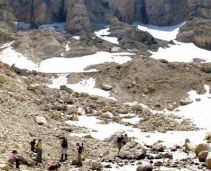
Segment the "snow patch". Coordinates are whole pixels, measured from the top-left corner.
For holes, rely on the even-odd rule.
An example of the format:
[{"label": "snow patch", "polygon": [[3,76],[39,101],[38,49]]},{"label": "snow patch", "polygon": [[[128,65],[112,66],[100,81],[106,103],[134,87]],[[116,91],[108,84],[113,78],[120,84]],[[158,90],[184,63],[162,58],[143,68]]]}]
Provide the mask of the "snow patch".
[{"label": "snow patch", "polygon": [[110,28],[106,28],[106,29],[99,30],[94,32],[96,36],[106,41],[110,42],[114,44],[119,44],[118,39],[116,37],[112,37],[108,36],[110,34],[109,29]]}]

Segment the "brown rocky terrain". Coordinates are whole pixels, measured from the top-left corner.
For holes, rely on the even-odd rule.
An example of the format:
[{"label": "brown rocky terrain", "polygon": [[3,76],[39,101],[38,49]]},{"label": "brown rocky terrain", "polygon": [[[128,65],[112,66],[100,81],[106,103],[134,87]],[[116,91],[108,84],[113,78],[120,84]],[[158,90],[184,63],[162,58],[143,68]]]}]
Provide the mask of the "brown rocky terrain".
[{"label": "brown rocky terrain", "polygon": [[[107,124],[111,122],[121,123],[127,125],[131,124],[122,121],[120,114],[134,113],[145,120],[134,126],[145,131],[152,131],[156,130],[163,132],[170,130],[195,130],[197,129],[189,120],[172,115],[167,116],[162,114],[154,115],[148,110],[139,105],[133,106],[125,105],[120,102],[108,100],[95,96],[89,96],[88,94],[75,92],[65,86],[61,86],[60,90],[56,89],[51,89],[44,85],[50,83],[50,78],[54,75],[43,74],[39,73],[34,75],[30,75],[26,78],[18,76],[8,65],[0,63],[0,85],[1,101],[0,105],[1,109],[0,113],[1,131],[1,143],[0,168],[8,168],[7,161],[8,154],[14,149],[18,150],[22,160],[24,163],[20,165],[23,170],[45,170],[48,163],[58,161],[60,154],[60,137],[67,136],[69,141],[68,160],[62,164],[61,170],[66,170],[73,169],[76,156],[75,143],[83,141],[86,149],[83,155],[85,158],[83,169],[94,168],[96,164],[95,161],[100,162],[107,162],[112,161],[120,166],[122,162],[121,158],[127,159],[125,162],[146,157],[150,159],[150,155],[153,153],[151,149],[156,149],[157,147],[150,147],[147,151],[139,144],[134,142],[131,136],[132,142],[127,144],[121,151],[120,158],[116,157],[117,150],[112,142],[115,141],[115,135],[109,139],[102,141],[95,139],[90,136],[90,131],[85,128],[71,125],[67,125],[65,121],[70,120],[77,120],[77,115],[97,116],[102,122],[102,124]],[[38,167],[35,166],[35,155],[30,152],[30,148],[29,141],[42,136],[43,142],[43,164]],[[70,132],[79,133],[85,133],[88,135],[83,137],[69,136]],[[172,154],[163,149],[166,153],[166,157],[172,156]],[[134,159],[134,149],[139,149],[140,151],[135,150],[138,154]],[[177,122],[176,119],[182,119],[184,122]],[[158,121],[156,126],[153,117]],[[103,166],[106,167],[112,167],[108,164]],[[84,110],[78,110],[81,106]],[[111,118],[109,113],[114,114]],[[180,164],[176,167],[183,167]],[[74,105],[72,107],[68,106],[70,104]],[[126,114],[124,118],[129,118]],[[167,162],[164,166],[170,164]],[[157,156],[160,153],[156,152]],[[160,146],[160,144],[159,148],[165,148]]]},{"label": "brown rocky terrain", "polygon": [[[181,27],[177,39],[183,42],[193,42],[198,46],[210,50],[211,46],[210,29],[210,20],[211,2],[207,0],[121,0],[93,0],[8,0],[1,0],[0,5],[0,45],[6,42],[14,41],[12,45],[14,49],[28,57],[33,61],[38,63],[45,59],[53,57],[76,57],[93,54],[99,51],[114,52],[128,51],[136,54],[131,61],[122,65],[116,64],[110,64],[90,66],[86,69],[96,69],[100,72],[67,74],[68,83],[78,83],[83,79],[87,79],[92,77],[96,79],[96,87],[110,92],[111,96],[118,100],[115,101],[83,93],[76,92],[64,85],[60,86],[60,90],[47,87],[57,75],[53,74],[22,71],[14,66],[9,66],[0,62],[0,170],[15,170],[7,164],[8,155],[12,150],[18,149],[21,161],[21,170],[25,171],[34,170],[40,171],[45,170],[47,165],[60,159],[60,142],[62,136],[67,136],[69,144],[68,160],[62,163],[61,171],[74,170],[109,170],[115,163],[119,167],[129,164],[137,166],[137,171],[142,171],[145,163],[149,170],[160,170],[160,165],[181,170],[188,168],[192,170],[204,170],[211,167],[209,163],[211,156],[203,150],[211,151],[208,143],[197,147],[189,141],[184,139],[185,145],[181,146],[176,145],[169,148],[165,147],[160,141],[150,146],[144,142],[138,144],[135,137],[130,137],[131,141],[122,148],[118,157],[115,144],[117,135],[125,132],[119,131],[104,140],[94,139],[90,133],[99,131],[66,123],[71,120],[77,122],[80,116],[95,117],[100,120],[100,124],[118,123],[129,127],[136,128],[143,132],[159,132],[164,134],[168,131],[195,131],[200,129],[188,119],[171,114],[154,113],[139,103],[161,111],[166,108],[170,111],[181,105],[187,105],[193,102],[188,97],[187,91],[195,90],[200,94],[205,93],[204,84],[211,86],[211,64],[197,63],[198,59],[191,63],[170,63],[165,60],[156,60],[149,58],[151,51],[157,51],[159,47],[168,47],[168,42],[156,39],[148,33],[138,30],[130,25],[134,21],[159,25],[171,25],[187,20],[185,24]],[[39,137],[43,138],[43,163],[39,166],[35,166],[35,155],[30,152],[29,142],[33,139]],[[92,31],[109,25],[110,36],[118,37],[119,44],[115,45],[99,38]],[[55,22],[65,22],[66,33],[61,33],[52,29],[36,29],[40,25]],[[84,142],[85,150],[83,154],[84,161],[81,169],[76,166],[77,161],[76,142]],[[31,30],[18,29],[17,21],[31,23]],[[187,158],[174,160],[174,152],[182,154],[190,154]],[[124,121],[135,117],[141,120],[135,124]],[[71,133],[86,134],[81,137],[72,135]],[[209,142],[211,137],[209,133],[205,138]],[[74,39],[75,35],[80,36],[80,40]],[[127,103],[137,101],[134,106]],[[68,45],[70,50],[65,49]]]},{"label": "brown rocky terrain", "polygon": [[40,62],[45,59],[49,58],[53,56],[61,56],[61,53],[65,51],[65,46],[67,42],[63,34],[59,33],[52,29],[34,29],[36,30],[31,30],[27,32],[21,32],[16,39],[12,45],[15,49],[23,54],[27,54],[27,56],[29,56],[32,61],[36,62]]},{"label": "brown rocky terrain", "polygon": [[[147,50],[156,51],[159,47],[163,47],[167,46],[167,41],[158,40],[148,33],[134,28],[127,24],[121,23],[114,25],[110,28],[111,36],[117,37],[120,45],[115,45],[109,42],[97,37],[93,32],[87,31],[82,31],[76,35],[80,36],[80,40],[73,39],[73,35],[67,33],[63,34],[59,32],[52,29],[44,28],[46,29],[36,29],[28,31],[19,32],[17,37],[17,34],[13,34],[15,39],[14,43],[12,45],[13,48],[19,52],[28,56],[32,61],[36,62],[40,62],[45,59],[53,57],[77,57],[81,56],[90,55],[100,51],[110,52],[114,46],[119,47],[119,51],[127,51],[127,49],[131,49],[131,52],[134,52],[140,55],[151,55]],[[66,44],[70,49],[68,52],[66,49]]]},{"label": "brown rocky terrain", "polygon": [[142,102],[143,104],[147,104],[152,108],[160,109],[167,108],[172,110],[182,104],[181,100],[188,96],[187,92],[191,90],[196,90],[200,94],[205,93],[204,84],[211,85],[210,67],[211,68],[210,64],[188,63],[169,63],[164,60],[155,60],[147,57],[135,59],[125,64],[121,65],[116,65],[118,64],[104,66],[100,65],[101,66],[92,67],[101,71],[94,76],[97,80],[97,84],[100,88],[102,84],[106,84],[112,87],[111,95],[120,100],[131,102],[135,101]]}]

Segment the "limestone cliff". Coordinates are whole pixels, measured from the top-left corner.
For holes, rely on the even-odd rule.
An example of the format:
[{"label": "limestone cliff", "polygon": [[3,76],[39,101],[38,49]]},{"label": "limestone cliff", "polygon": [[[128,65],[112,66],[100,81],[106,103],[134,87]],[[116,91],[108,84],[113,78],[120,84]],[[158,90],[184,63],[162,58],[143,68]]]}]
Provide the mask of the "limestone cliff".
[{"label": "limestone cliff", "polygon": [[[0,20],[7,21],[20,21],[30,23],[33,28],[45,23],[60,22],[66,22],[66,30],[69,32],[77,32],[81,30],[95,30],[105,25],[109,25],[118,21],[125,22],[130,24],[135,21],[140,21],[144,23],[159,25],[172,25],[177,24],[183,21],[198,18],[206,19],[208,22],[203,22],[203,35],[209,36],[208,32],[209,32],[209,21],[211,18],[211,0],[120,0],[70,0],[2,0],[0,3]],[[194,39],[194,43],[202,47],[209,48],[203,44],[200,42],[204,42],[203,37],[199,37],[196,32],[192,30]],[[182,39],[180,35],[180,40],[187,41]],[[191,38],[186,36],[184,37],[189,39]]]},{"label": "limestone cliff", "polygon": [[[207,0],[155,0],[121,0],[121,2],[117,0],[48,0],[44,1],[40,0],[3,0],[0,5],[0,14],[5,16],[5,10],[8,14],[6,15],[14,15],[18,21],[22,21],[39,25],[44,23],[59,22],[66,22],[66,27],[68,31],[72,31],[83,29],[90,29],[99,27],[99,25],[112,23],[112,22],[116,16],[119,21],[130,23],[136,21],[140,21],[146,23],[158,25],[171,25],[176,24],[192,17],[201,17],[207,19],[211,18],[210,14],[211,10],[211,1]],[[8,6],[4,9],[3,6]]]}]

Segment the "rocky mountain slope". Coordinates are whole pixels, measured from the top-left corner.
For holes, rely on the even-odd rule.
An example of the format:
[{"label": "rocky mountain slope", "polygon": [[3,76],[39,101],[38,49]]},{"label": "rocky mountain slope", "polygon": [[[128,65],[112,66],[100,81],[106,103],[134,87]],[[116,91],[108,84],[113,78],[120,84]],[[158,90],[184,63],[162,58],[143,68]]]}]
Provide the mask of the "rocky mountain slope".
[{"label": "rocky mountain slope", "polygon": [[[121,158],[128,159],[124,162],[127,162],[131,159],[136,159],[149,156],[154,153],[158,155],[158,152],[153,152],[156,147],[143,147],[133,141],[133,137],[130,137],[131,141],[120,154],[120,158],[116,156],[117,150],[113,142],[118,133],[103,141],[93,138],[90,134],[90,130],[82,127],[66,124],[67,120],[78,121],[78,115],[96,116],[101,122],[101,124],[107,124],[113,122],[120,123],[126,125],[130,125],[143,131],[154,131],[165,132],[168,130],[198,130],[189,120],[173,115],[153,114],[148,110],[139,105],[131,106],[119,102],[101,98],[96,96],[89,96],[88,94],[75,92],[65,86],[61,86],[60,89],[51,89],[43,84],[50,84],[52,74],[33,73],[27,77],[21,77],[16,74],[11,67],[0,62],[0,105],[1,109],[0,113],[1,131],[0,144],[1,142],[0,152],[0,169],[10,168],[6,161],[11,150],[18,149],[21,161],[21,168],[24,170],[44,170],[49,163],[58,161],[60,156],[60,137],[67,136],[69,141],[68,160],[62,164],[61,170],[69,170],[75,167],[76,150],[75,146],[77,142],[84,142],[85,149],[84,156],[85,159],[83,169],[93,168],[94,162],[107,162],[111,161],[119,166],[122,163]],[[29,141],[42,136],[43,142],[43,164],[38,167],[35,164],[35,154],[30,153],[30,148]],[[135,116],[126,115],[129,113],[144,119],[136,125],[131,124],[123,121],[124,118],[129,118]],[[71,133],[85,133],[87,136],[80,137],[68,135]],[[172,156],[167,150],[162,149],[166,152],[166,156]],[[132,157],[137,151],[137,157]],[[138,147],[139,151],[133,149]],[[110,166],[105,164],[105,168]],[[178,150],[182,150],[181,146]],[[182,168],[182,165],[177,166]],[[145,148],[149,148],[147,151]],[[168,163],[162,165],[168,165]],[[124,116],[119,116],[123,114]]]},{"label": "rocky mountain slope", "polygon": [[[75,143],[83,141],[86,149],[83,155],[85,159],[83,169],[87,170],[91,168],[99,167],[110,168],[109,164],[102,166],[101,162],[112,162],[120,165],[139,158],[153,159],[149,156],[157,155],[157,158],[172,158],[171,149],[163,147],[160,143],[150,146],[140,146],[140,144],[134,142],[134,138],[130,137],[132,142],[125,146],[120,153],[120,157],[116,157],[117,151],[115,145],[111,142],[115,142],[115,138],[118,133],[103,141],[97,140],[90,135],[90,130],[82,127],[66,124],[67,120],[78,121],[77,115],[86,115],[89,117],[94,116],[98,118],[102,124],[108,124],[112,122],[120,123],[128,126],[130,125],[143,131],[158,131],[164,133],[169,130],[176,130],[180,131],[197,130],[198,128],[188,120],[174,115],[153,114],[147,109],[139,105],[130,106],[119,101],[114,101],[95,96],[91,96],[85,93],[81,93],[75,92],[64,85],[57,89],[50,89],[45,85],[51,83],[50,77],[57,75],[37,73],[33,73],[25,77],[21,77],[15,73],[13,69],[6,64],[0,63],[0,85],[1,101],[0,105],[1,109],[0,114],[1,127],[0,138],[1,146],[0,165],[1,169],[10,168],[6,161],[11,150],[18,149],[21,161],[21,169],[26,170],[44,170],[49,163],[58,161],[60,156],[60,138],[64,135],[68,137],[69,145],[68,156],[68,160],[62,163],[62,170],[67,170],[75,168],[76,154]],[[146,89],[146,94],[149,99],[148,93],[152,95],[149,103],[152,104],[158,100],[154,97],[170,99],[175,94],[182,95],[183,91],[178,92],[177,85],[173,80],[168,80],[157,77],[156,79],[151,77],[147,70],[152,64],[156,66],[153,70],[159,71],[157,76],[162,74],[167,75],[161,68],[165,68],[168,72],[173,70],[175,75],[179,77],[183,76],[183,80],[188,80],[182,85],[185,91],[191,86],[195,86],[196,89],[203,92],[202,84],[196,84],[198,79],[202,83],[209,83],[210,77],[200,70],[210,67],[201,65],[170,64],[155,60],[147,59],[140,59],[145,61],[134,60],[137,65],[143,64],[139,70],[133,62],[125,65],[112,65],[108,67],[100,67],[102,72],[95,76],[99,81],[99,85],[110,83],[109,80],[115,84],[115,80],[119,81],[120,73],[124,72],[123,78],[125,77],[119,85],[115,85],[114,91],[118,91],[119,95],[123,97],[121,101],[128,100],[127,93],[131,93],[136,97],[140,96],[137,91]],[[44,153],[43,156],[43,164],[38,167],[35,164],[35,154],[30,152],[30,148],[29,141],[42,136]],[[140,122],[134,125],[122,120],[125,118],[132,118],[137,117],[143,118]],[[80,74],[75,76],[71,74],[67,77],[69,81],[80,79]],[[176,167],[181,168],[185,165],[189,165],[193,159],[176,165]],[[70,133],[85,133],[86,136],[79,137],[70,135]],[[167,86],[172,86],[170,95],[164,93]],[[134,71],[141,74],[144,79],[140,82],[139,78],[134,74]],[[160,165],[167,166],[174,163],[174,160],[170,160]],[[182,152],[183,147],[172,147],[174,150]],[[195,75],[195,79],[189,80],[191,74]],[[83,75],[82,73],[82,77],[89,77],[89,74]],[[128,72],[123,70],[128,67]],[[124,92],[126,88],[130,92]],[[188,74],[183,75],[184,71]],[[106,77],[104,82],[101,80]],[[163,151],[166,152],[163,157]],[[142,86],[148,85],[146,88]],[[158,103],[156,107],[160,107]],[[161,107],[164,104],[160,103]],[[157,164],[153,166],[156,168]],[[163,84],[165,87],[162,89]],[[151,78],[152,82],[148,78]],[[139,88],[137,88],[139,82]]]},{"label": "rocky mountain slope", "polygon": [[[84,162],[82,169],[86,170],[100,168],[105,171],[112,167],[111,163],[115,164],[120,167],[128,163],[132,165],[138,161],[137,166],[143,165],[139,160],[145,158],[145,163],[152,163],[150,167],[156,170],[162,166],[173,167],[179,169],[189,167],[193,170],[204,170],[207,165],[198,162],[196,155],[189,157],[184,160],[174,160],[174,151],[184,155],[183,151],[196,151],[191,143],[187,141],[184,147],[180,146],[164,147],[160,141],[152,146],[144,143],[139,145],[134,137],[130,137],[131,141],[121,150],[118,158],[115,143],[117,135],[125,132],[118,132],[102,141],[91,136],[91,132],[95,132],[99,130],[92,130],[72,124],[67,124],[67,121],[77,122],[80,116],[95,117],[99,120],[99,124],[106,125],[110,123],[117,123],[146,132],[187,131],[200,129],[188,119],[170,114],[155,113],[141,105],[130,105],[125,102],[136,102],[148,105],[151,109],[162,110],[166,107],[170,112],[180,105],[186,105],[193,102],[188,98],[187,92],[194,89],[200,94],[205,93],[204,84],[211,86],[211,65],[200,63],[200,59],[195,58],[193,63],[170,63],[165,60],[155,60],[150,58],[150,51],[157,51],[159,47],[165,48],[174,43],[156,39],[148,33],[137,29],[130,25],[136,20],[144,23],[160,25],[170,25],[179,23],[185,20],[187,21],[180,29],[177,40],[184,42],[194,42],[197,46],[211,50],[210,20],[211,2],[207,0],[120,0],[90,0],[1,0],[0,5],[0,45],[7,42],[11,42],[11,47],[38,63],[45,59],[57,56],[66,58],[77,57],[93,54],[100,51],[111,52],[129,52],[135,54],[132,60],[122,65],[116,64],[110,64],[90,66],[85,69],[96,69],[100,72],[80,73],[72,73],[67,75],[68,83],[77,83],[83,79],[96,78],[96,87],[110,92],[111,96],[115,97],[117,101],[107,99],[83,93],[76,92],[64,85],[57,89],[50,89],[47,85],[52,83],[52,79],[59,76],[55,74],[40,73],[33,71],[23,75],[18,68],[0,62],[0,153],[0,170],[14,170],[7,163],[8,154],[14,149],[18,149],[21,160],[21,167],[22,171],[35,170],[40,171],[45,169],[48,164],[60,160],[60,141],[62,136],[68,137],[69,146],[68,153],[68,160],[62,163],[61,171],[74,170],[79,170],[76,165],[76,142],[84,142],[85,150],[83,154]],[[35,166],[35,154],[31,153],[29,141],[40,136],[43,140],[43,165]],[[109,25],[110,36],[115,36],[120,44],[114,44],[96,36],[93,31],[102,27]],[[66,32],[60,32],[59,28],[49,29],[37,29],[40,25],[54,22],[64,22]],[[138,123],[133,124],[123,119],[140,118]],[[7,47],[0,46],[0,53]],[[80,137],[70,134],[84,134]],[[30,27],[26,26],[22,22],[28,23]],[[156,160],[161,158],[162,162]]]},{"label": "rocky mountain slope", "polygon": [[121,65],[116,64],[104,66],[94,66],[89,68],[95,68],[101,71],[93,76],[96,78],[98,87],[101,87],[102,84],[106,84],[112,87],[111,95],[119,100],[130,101],[138,101],[144,104],[148,104],[151,108],[162,109],[166,108],[172,110],[176,107],[180,106],[183,100],[188,96],[187,91],[195,90],[198,94],[202,94],[206,92],[204,88],[205,83],[211,87],[211,76],[210,74],[211,68],[210,64],[190,63],[189,64],[183,63],[169,63],[164,60],[156,60],[146,57],[144,58],[138,58],[131,61],[125,64]]}]

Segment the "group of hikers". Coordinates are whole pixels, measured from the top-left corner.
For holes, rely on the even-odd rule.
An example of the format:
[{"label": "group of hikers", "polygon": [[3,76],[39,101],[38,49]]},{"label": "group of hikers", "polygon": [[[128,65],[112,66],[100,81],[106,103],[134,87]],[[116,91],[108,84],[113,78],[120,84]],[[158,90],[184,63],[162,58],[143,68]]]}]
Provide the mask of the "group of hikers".
[{"label": "group of hikers", "polygon": [[[35,138],[30,143],[32,152],[37,154],[36,159],[36,165],[39,165],[37,164],[42,163],[42,139],[40,138],[39,137],[37,143]],[[68,143],[66,137],[62,137],[61,146],[61,155],[60,162],[67,160],[67,155]],[[13,150],[9,156],[9,160],[7,160],[11,163],[16,163],[16,168],[19,169],[19,163],[18,152],[17,150]],[[76,144],[78,155],[78,166],[82,166],[82,157],[81,155],[84,150],[83,142],[82,144],[78,143]],[[61,167],[61,165],[58,161],[57,163],[53,163],[49,165],[48,164],[47,170],[52,170],[57,171],[59,170],[57,169]]]},{"label": "group of hikers", "polygon": [[[42,163],[42,139],[40,138],[39,137],[37,143],[35,138],[30,143],[32,152],[37,153],[36,160],[36,165],[39,165],[37,164]],[[61,146],[61,155],[60,162],[66,161],[67,159],[67,155],[68,143],[66,137],[62,137]],[[117,141],[116,142],[118,150],[118,156],[121,149],[129,140],[128,136],[129,135],[125,134],[117,137]],[[16,165],[16,168],[19,168],[19,159],[17,154],[18,154],[17,150],[13,150],[9,157],[9,162],[14,163],[15,161]],[[82,157],[81,155],[84,150],[83,142],[82,144],[78,143],[76,144],[78,155],[78,166],[82,166]],[[47,168],[47,170],[51,170],[58,171],[58,168],[62,167],[60,163],[51,163]]]}]

